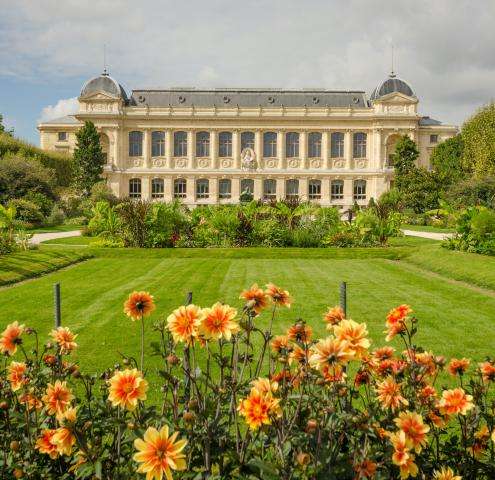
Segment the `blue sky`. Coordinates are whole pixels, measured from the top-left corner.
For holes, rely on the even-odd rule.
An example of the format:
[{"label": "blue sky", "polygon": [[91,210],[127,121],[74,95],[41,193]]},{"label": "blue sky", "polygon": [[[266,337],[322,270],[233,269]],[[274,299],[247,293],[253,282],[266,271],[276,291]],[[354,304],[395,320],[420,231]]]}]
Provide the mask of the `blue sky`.
[{"label": "blue sky", "polygon": [[36,125],[40,118],[49,119],[73,111],[83,81],[102,72],[103,45],[106,44],[108,63],[111,74],[127,88],[182,86],[221,87],[225,86],[350,89],[362,89],[369,93],[390,71],[391,43],[395,45],[395,65],[399,75],[408,81],[420,99],[420,112],[450,123],[460,124],[480,106],[492,100],[495,90],[495,36],[493,25],[495,2],[488,0],[385,1],[379,0],[229,0],[189,1],[145,0],[139,2],[123,0],[80,1],[76,0],[0,0],[0,113],[4,115],[6,125],[15,129],[17,135],[38,144]]}]

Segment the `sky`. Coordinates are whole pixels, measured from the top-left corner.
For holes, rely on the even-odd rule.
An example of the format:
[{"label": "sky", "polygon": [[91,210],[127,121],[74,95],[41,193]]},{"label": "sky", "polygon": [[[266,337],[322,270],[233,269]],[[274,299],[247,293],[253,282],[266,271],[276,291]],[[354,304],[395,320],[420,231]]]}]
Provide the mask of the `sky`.
[{"label": "sky", "polygon": [[419,99],[420,113],[460,126],[476,109],[495,98],[495,0],[250,0],[133,0],[0,0],[0,111],[7,127],[14,128],[16,135],[38,145],[37,122],[73,113],[77,106],[77,97],[85,80],[102,73],[104,44],[109,72],[128,90],[175,86],[317,88],[370,91],[390,73],[394,46],[394,70],[410,84]]}]

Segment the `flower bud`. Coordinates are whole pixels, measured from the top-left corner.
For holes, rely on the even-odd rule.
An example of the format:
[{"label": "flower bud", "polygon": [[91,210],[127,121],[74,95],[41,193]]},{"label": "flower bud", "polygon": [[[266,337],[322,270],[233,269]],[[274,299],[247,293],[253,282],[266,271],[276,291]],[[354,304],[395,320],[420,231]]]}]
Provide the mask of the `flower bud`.
[{"label": "flower bud", "polygon": [[309,419],[307,422],[306,427],[306,432],[309,433],[314,433],[316,430],[318,426],[318,425],[317,421],[313,419]]},{"label": "flower bud", "polygon": [[130,364],[130,360],[128,358],[124,358],[122,362],[125,366],[131,365]]},{"label": "flower bud", "polygon": [[127,428],[131,430],[135,430],[136,428],[136,427],[135,423],[132,422],[128,422],[127,424]]},{"label": "flower bud", "polygon": [[20,443],[18,441],[14,440],[15,441],[11,441],[10,446],[11,451],[16,452],[20,449]]},{"label": "flower bud", "polygon": [[303,467],[307,466],[310,462],[310,455],[306,453],[301,452],[296,456],[296,460],[297,464]]},{"label": "flower bud", "polygon": [[189,411],[185,411],[183,415],[184,422],[187,423],[193,423],[195,420],[196,416],[194,412]]},{"label": "flower bud", "polygon": [[174,354],[169,354],[166,359],[168,364],[174,366],[174,365],[178,365],[180,363],[180,359]]},{"label": "flower bud", "polygon": [[1,403],[0,401],[0,410],[7,410],[9,407],[8,403],[6,401],[2,401]]},{"label": "flower bud", "polygon": [[24,477],[24,473],[22,469],[18,468],[15,468],[13,471],[14,478],[19,479]]}]

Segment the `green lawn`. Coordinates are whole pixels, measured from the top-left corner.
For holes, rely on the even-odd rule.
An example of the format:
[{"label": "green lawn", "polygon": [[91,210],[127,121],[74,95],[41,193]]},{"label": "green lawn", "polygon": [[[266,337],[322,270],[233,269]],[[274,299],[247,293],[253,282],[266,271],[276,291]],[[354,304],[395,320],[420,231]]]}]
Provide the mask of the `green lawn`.
[{"label": "green lawn", "polygon": [[80,225],[62,224],[64,225],[62,225],[39,227],[32,229],[28,230],[29,233],[42,233],[59,232],[74,231],[79,230],[84,226]]},{"label": "green lawn", "polygon": [[452,228],[445,228],[432,226],[416,225],[405,224],[400,227],[407,230],[420,231],[436,233],[450,233],[456,231]]},{"label": "green lawn", "polygon": [[[123,301],[131,290],[144,289],[155,295],[158,308],[146,327],[147,342],[157,338],[151,327],[153,320],[166,317],[174,308],[183,303],[186,293],[192,290],[195,303],[205,306],[219,300],[240,308],[239,292],[255,281],[263,285],[270,280],[288,289],[296,299],[293,308],[283,312],[275,326],[275,333],[281,333],[296,319],[303,318],[313,325],[317,335],[326,335],[321,317],[326,308],[337,303],[340,281],[348,282],[349,313],[356,321],[367,322],[375,346],[383,344],[384,318],[389,309],[401,303],[411,304],[420,320],[418,343],[448,357],[460,355],[480,360],[486,355],[493,354],[493,322],[495,314],[495,259],[467,254],[460,255],[441,249],[438,243],[407,238],[393,240],[396,246],[386,249],[240,249],[138,250],[45,247],[29,255],[69,254],[91,252],[95,258],[35,280],[0,290],[1,328],[14,319],[32,326],[45,336],[53,325],[52,286],[56,281],[62,284],[62,322],[78,333],[79,359],[85,369],[98,370],[114,364],[120,352],[136,354],[138,350],[139,327],[122,314]],[[457,277],[474,284],[482,282],[494,290],[486,291],[451,281]],[[148,367],[159,364],[157,357],[147,357]],[[265,325],[267,318],[261,317],[258,322]],[[446,277],[430,273],[436,270]],[[476,275],[484,280],[472,281]]]}]

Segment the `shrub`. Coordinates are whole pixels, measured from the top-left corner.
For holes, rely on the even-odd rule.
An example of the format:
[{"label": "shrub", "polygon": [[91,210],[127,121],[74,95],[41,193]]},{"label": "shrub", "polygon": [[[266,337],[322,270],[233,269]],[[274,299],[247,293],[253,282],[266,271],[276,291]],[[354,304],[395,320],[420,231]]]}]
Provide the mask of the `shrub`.
[{"label": "shrub", "polygon": [[[0,477],[106,479],[160,478],[274,479],[405,479],[412,478],[454,480],[458,474],[465,480],[485,480],[495,477],[492,446],[495,422],[492,400],[495,377],[495,359],[488,358],[476,367],[464,358],[447,361],[415,344],[420,321],[407,304],[392,309],[385,319],[386,342],[397,341],[398,350],[389,345],[372,349],[366,324],[347,319],[338,306],[323,314],[328,332],[324,338],[314,340],[312,328],[300,319],[283,335],[272,337],[272,325],[278,324],[278,312],[292,304],[290,293],[270,283],[265,290],[254,285],[240,293],[244,302],[239,311],[221,302],[205,309],[195,305],[182,306],[154,323],[152,348],[146,347],[144,326],[155,309],[154,299],[148,292],[132,292],[124,303],[124,311],[134,322],[128,327],[140,329],[140,354],[138,359],[122,354],[122,361],[97,375],[82,372],[72,356],[77,347],[75,334],[63,326],[50,332],[50,343],[44,343],[35,330],[13,321],[1,334],[0,347],[6,359],[0,368],[0,444],[3,454]],[[160,394],[156,405],[146,399],[151,389],[159,386],[148,383],[145,352],[160,356]],[[441,385],[447,373],[455,384],[450,388]]]},{"label": "shrub", "polygon": [[46,220],[46,224],[51,226],[62,225],[64,222],[66,217],[62,209],[56,205],[54,205],[50,214],[47,218]]},{"label": "shrub", "polygon": [[495,177],[491,176],[468,179],[453,185],[445,194],[446,201],[457,208],[465,208],[478,205],[493,209],[495,209]]},{"label": "shrub", "polygon": [[28,225],[33,226],[41,225],[43,223],[44,219],[43,213],[38,205],[28,200],[23,198],[14,199],[9,202],[8,205],[14,207],[16,211],[16,219]]}]

